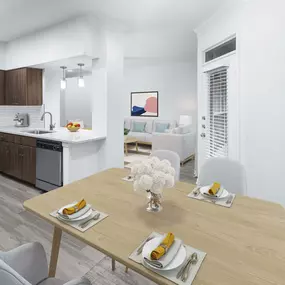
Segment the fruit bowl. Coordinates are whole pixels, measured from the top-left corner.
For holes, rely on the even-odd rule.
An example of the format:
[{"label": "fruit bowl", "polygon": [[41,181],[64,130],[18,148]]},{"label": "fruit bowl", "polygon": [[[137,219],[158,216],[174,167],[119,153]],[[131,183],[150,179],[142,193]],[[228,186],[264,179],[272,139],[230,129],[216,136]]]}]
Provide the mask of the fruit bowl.
[{"label": "fruit bowl", "polygon": [[79,127],[67,127],[67,129],[71,132],[76,132],[81,128]]},{"label": "fruit bowl", "polygon": [[77,132],[80,128],[80,124],[76,123],[73,123],[71,122],[67,124],[66,127],[70,132]]}]

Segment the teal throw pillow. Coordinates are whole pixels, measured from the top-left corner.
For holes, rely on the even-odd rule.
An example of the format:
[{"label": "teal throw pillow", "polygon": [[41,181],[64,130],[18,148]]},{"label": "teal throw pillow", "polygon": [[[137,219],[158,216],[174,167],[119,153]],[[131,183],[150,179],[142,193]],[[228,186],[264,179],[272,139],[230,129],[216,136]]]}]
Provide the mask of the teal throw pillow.
[{"label": "teal throw pillow", "polygon": [[156,123],[155,132],[162,133],[164,133],[168,128],[169,130],[169,124],[167,123]]},{"label": "teal throw pillow", "polygon": [[132,131],[135,132],[145,132],[145,128],[146,124],[145,122],[133,122],[133,126]]}]

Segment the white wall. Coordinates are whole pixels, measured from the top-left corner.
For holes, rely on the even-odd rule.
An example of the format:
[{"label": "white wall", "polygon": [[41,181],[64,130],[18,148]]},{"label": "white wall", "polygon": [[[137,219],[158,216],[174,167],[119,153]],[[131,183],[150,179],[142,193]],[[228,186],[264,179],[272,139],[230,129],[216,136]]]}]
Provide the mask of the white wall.
[{"label": "white wall", "polygon": [[[43,103],[45,106],[45,111],[51,112],[53,116],[53,123],[56,123],[56,127],[60,127],[60,106],[64,103],[62,99],[60,85],[60,79],[62,75],[63,74],[59,71],[55,71],[54,69],[45,69],[43,75]],[[46,115],[45,122],[45,126],[47,129],[50,123],[50,119],[48,115]]]},{"label": "white wall", "polygon": [[248,195],[285,204],[285,192],[282,186],[284,182],[283,175],[285,152],[285,135],[284,131],[285,113],[283,109],[285,105],[285,95],[284,83],[285,73],[284,68],[285,52],[285,41],[283,36],[285,23],[284,10],[284,2],[277,0],[273,3],[265,0],[251,0],[238,5],[226,8],[216,15],[205,25],[198,30],[199,38],[198,60],[204,49],[235,33],[237,34],[238,46],[237,52],[239,65],[240,132],[240,160],[245,166],[247,172],[248,186]]},{"label": "white wall", "polygon": [[61,117],[61,126],[65,126],[67,121],[75,120],[79,119],[84,121],[84,127],[91,128],[92,126],[92,107],[91,103],[92,101],[92,97],[94,93],[92,81],[92,76],[84,76],[85,86],[84,88],[78,88],[78,82],[77,78],[67,78],[67,87],[63,95],[64,101],[60,109],[60,113],[65,115]]},{"label": "white wall", "polygon": [[185,59],[190,60],[196,55],[196,36],[194,32],[189,29],[190,28],[185,27],[185,30],[181,29],[178,32],[177,29],[159,29],[143,31],[139,31],[126,33],[125,42],[125,56],[128,58],[167,58],[185,60]]},{"label": "white wall", "polygon": [[5,70],[6,68],[6,43],[2,42],[0,42],[0,70]]},{"label": "white wall", "polygon": [[124,113],[123,115],[124,101],[122,99],[124,95],[123,85],[124,51],[123,47],[124,37],[121,33],[109,31],[106,31],[104,38],[105,46],[105,57],[93,62],[93,69],[92,73],[95,93],[93,99],[93,115],[92,128],[95,133],[99,135],[108,135],[100,151],[100,155],[101,169],[106,169],[116,167],[124,168],[124,150],[123,152],[124,139],[123,129],[124,123]]},{"label": "white wall", "polygon": [[97,32],[92,22],[90,23],[89,18],[83,17],[68,21],[63,23],[38,32],[9,42],[6,47],[6,68],[9,69],[41,64],[82,55],[89,55],[95,57],[99,49],[96,45],[99,45],[99,40],[96,42]]},{"label": "white wall", "polygon": [[179,60],[159,59],[154,58],[150,59],[125,59],[124,74],[124,85],[125,89],[124,100],[124,113],[125,117],[130,116],[130,96],[131,92],[150,91],[159,91],[159,119],[168,119],[179,120],[179,116],[185,114],[193,116],[193,124],[195,127],[197,105],[196,107],[197,93],[196,89],[197,83],[197,70],[196,57],[193,61],[187,60]]}]

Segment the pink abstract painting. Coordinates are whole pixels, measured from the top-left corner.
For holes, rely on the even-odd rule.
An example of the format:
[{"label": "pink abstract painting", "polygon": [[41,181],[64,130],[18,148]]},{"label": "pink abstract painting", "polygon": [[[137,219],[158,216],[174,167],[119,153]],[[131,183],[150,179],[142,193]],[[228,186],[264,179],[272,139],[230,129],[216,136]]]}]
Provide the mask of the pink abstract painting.
[{"label": "pink abstract painting", "polygon": [[158,92],[156,91],[152,91],[148,92],[132,92],[131,95],[131,116],[153,117],[158,117]]}]

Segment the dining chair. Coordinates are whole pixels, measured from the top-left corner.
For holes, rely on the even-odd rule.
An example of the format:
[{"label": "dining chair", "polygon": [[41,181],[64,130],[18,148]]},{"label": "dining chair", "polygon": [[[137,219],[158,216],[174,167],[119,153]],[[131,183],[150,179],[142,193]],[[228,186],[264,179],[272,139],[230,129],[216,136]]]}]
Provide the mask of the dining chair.
[{"label": "dining chair", "polygon": [[154,157],[158,157],[161,160],[165,159],[169,161],[171,164],[171,165],[175,170],[175,180],[178,181],[179,181],[180,177],[180,159],[179,155],[175,152],[168,150],[157,150],[153,152],[152,151],[151,157],[156,156]]},{"label": "dining chair", "polygon": [[198,186],[205,186],[210,185],[215,182],[219,182],[226,189],[231,193],[245,195],[247,192],[247,188],[246,173],[244,167],[237,161],[232,160],[227,158],[211,158],[206,160],[204,164],[201,168],[198,178],[197,183]]},{"label": "dining chair", "polygon": [[48,278],[48,268],[46,256],[43,246],[37,242],[22,245],[18,247],[7,252],[0,252],[0,284],[7,285],[91,285],[91,282],[85,277],[67,282],[54,278]]}]

